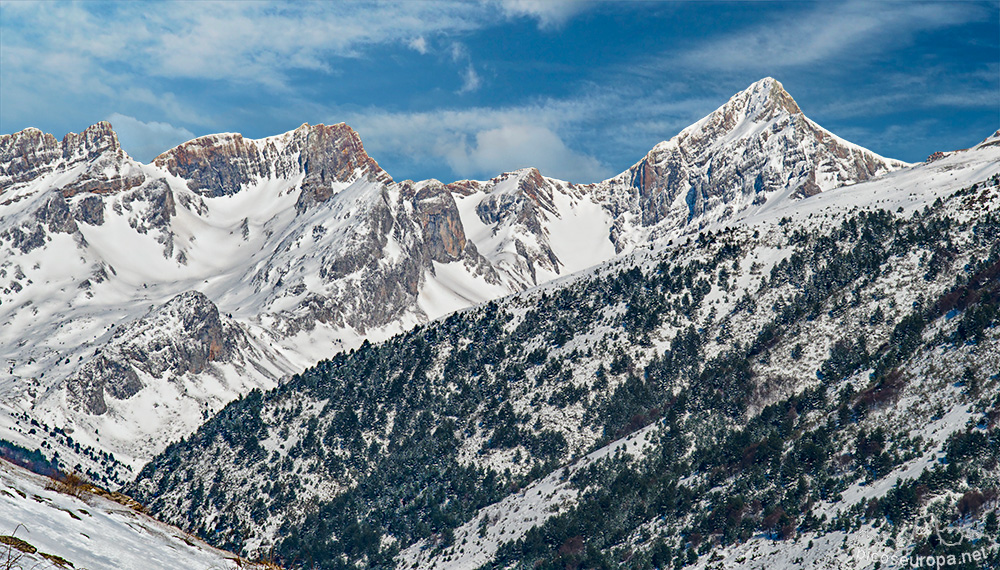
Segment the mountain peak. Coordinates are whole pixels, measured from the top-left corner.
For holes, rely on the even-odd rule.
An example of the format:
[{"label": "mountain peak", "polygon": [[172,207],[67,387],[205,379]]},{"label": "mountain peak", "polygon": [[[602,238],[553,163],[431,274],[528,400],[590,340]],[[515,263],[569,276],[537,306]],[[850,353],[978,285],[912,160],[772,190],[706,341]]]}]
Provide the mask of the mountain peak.
[{"label": "mountain peak", "polygon": [[774,112],[784,111],[790,114],[802,114],[801,110],[793,98],[779,81],[771,77],[766,77],[754,83],[738,95],[743,95],[747,97],[753,102],[754,106]]},{"label": "mountain peak", "polygon": [[165,152],[154,159],[154,164],[188,180],[188,188],[209,196],[233,195],[244,186],[266,178],[291,178],[302,172],[305,176],[302,185],[304,200],[308,202],[324,201],[332,194],[330,184],[350,182],[362,177],[384,183],[392,183],[391,179],[366,152],[357,133],[345,123],[331,125],[302,123],[298,128],[280,135],[255,140],[245,138],[237,132],[200,137]]},{"label": "mountain peak", "polygon": [[340,157],[332,161],[335,164],[324,164],[326,168],[333,167],[333,172],[323,172],[324,179],[332,174],[336,180],[346,180],[353,177],[356,171],[363,172],[367,178],[387,183],[393,182],[391,178],[367,153],[358,133],[345,122],[330,125],[320,124],[314,125],[304,124],[294,131],[295,136],[304,137],[303,149],[312,156],[306,160],[319,161],[330,163],[333,156]]},{"label": "mountain peak", "polygon": [[780,82],[771,77],[765,77],[733,96],[723,105],[704,119],[690,128],[700,127],[704,130],[716,130],[731,131],[745,121],[756,122],[766,122],[785,115],[804,115],[795,101]]},{"label": "mountain peak", "polygon": [[68,133],[64,137],[62,142],[64,158],[71,158],[75,156],[82,155],[92,158],[105,152],[117,152],[121,147],[116,133],[110,123],[106,121],[101,121],[90,126],[80,133]]},{"label": "mountain peak", "polygon": [[724,104],[671,139],[658,144],[646,157],[621,176],[637,189],[643,208],[643,225],[653,225],[672,215],[683,224],[716,210],[723,216],[731,216],[747,208],[761,205],[777,195],[795,198],[807,197],[829,189],[869,179],[907,165],[883,157],[839,138],[807,118],[781,83],[772,77],[765,77],[733,96]]},{"label": "mountain peak", "polygon": [[[117,135],[109,122],[103,121],[90,126],[79,133],[67,133],[60,142],[55,136],[34,128],[27,128],[11,135],[0,135],[0,192],[21,182],[33,179],[61,167],[88,162],[95,164],[95,171],[105,172],[110,164],[120,165],[129,158],[121,148]],[[100,179],[108,180],[104,175],[97,175]]]}]

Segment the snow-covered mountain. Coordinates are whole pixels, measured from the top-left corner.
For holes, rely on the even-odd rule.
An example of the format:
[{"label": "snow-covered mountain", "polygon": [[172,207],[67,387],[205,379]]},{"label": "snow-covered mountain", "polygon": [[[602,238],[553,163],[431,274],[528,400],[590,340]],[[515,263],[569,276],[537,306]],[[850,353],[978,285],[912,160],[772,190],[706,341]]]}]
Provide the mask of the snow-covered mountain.
[{"label": "snow-covered mountain", "polygon": [[801,199],[770,200],[760,208],[723,221],[528,290],[455,313],[386,340],[326,360],[268,392],[255,392],[231,404],[188,437],[150,461],[126,489],[165,519],[238,553],[274,552],[281,561],[315,560],[318,567],[394,568],[603,568],[729,567],[900,568],[902,559],[974,556],[984,569],[1000,565],[996,542],[1000,464],[1000,131],[973,148],[944,154],[932,161]]},{"label": "snow-covered mountain", "polygon": [[[365,152],[358,135],[345,124],[305,126],[281,135],[252,141],[234,133],[202,137],[169,150],[147,165],[134,161],[121,149],[111,126],[103,122],[60,141],[33,128],[0,138],[0,354],[5,362],[0,379],[0,437],[30,447],[51,447],[64,464],[113,481],[127,481],[141,464],[251,387],[272,388],[285,376],[366,340],[378,340],[453,311],[535,286],[706,226],[760,214],[840,186],[858,183],[906,166],[847,143],[808,120],[778,82],[767,77],[738,94],[712,114],[663,143],[622,174],[598,184],[580,185],[548,178],[532,168],[504,174],[488,181],[395,181]],[[74,436],[39,436],[31,424]]]},{"label": "snow-covered mountain", "polygon": [[[640,227],[658,226],[657,231],[670,230],[693,222],[702,224],[729,219],[757,210],[764,203],[784,203],[791,199],[811,196],[823,191],[868,180],[909,165],[899,161],[887,159],[841,139],[807,118],[777,80],[765,78],[732,97],[726,104],[669,140],[656,145],[640,162],[596,190],[605,202],[619,204],[641,220]],[[635,222],[615,228],[627,236]],[[631,193],[622,191],[623,187],[632,189]],[[627,206],[620,201],[627,196]]]}]

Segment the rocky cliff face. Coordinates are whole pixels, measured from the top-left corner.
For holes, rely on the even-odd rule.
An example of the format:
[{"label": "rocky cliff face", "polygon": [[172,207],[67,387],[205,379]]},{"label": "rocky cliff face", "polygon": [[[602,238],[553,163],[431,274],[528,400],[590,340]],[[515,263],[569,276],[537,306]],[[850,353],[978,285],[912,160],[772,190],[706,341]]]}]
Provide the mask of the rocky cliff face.
[{"label": "rocky cliff face", "polygon": [[415,193],[413,200],[414,210],[422,232],[428,256],[435,261],[447,263],[461,259],[467,243],[459,212],[454,198],[451,193],[445,186],[438,183],[432,183],[425,186]]},{"label": "rocky cliff face", "polygon": [[49,173],[59,171],[66,172],[76,168],[83,168],[84,172],[75,180],[61,186],[60,190],[66,198],[81,192],[106,193],[121,191],[141,184],[144,179],[136,166],[120,147],[117,136],[108,122],[100,122],[79,133],[69,133],[60,142],[53,136],[31,128],[13,134],[0,136],[0,196],[19,183],[31,181]]},{"label": "rocky cliff face", "polygon": [[0,135],[0,194],[14,184],[32,179],[53,169],[54,165],[63,155],[63,150],[59,142],[53,135],[31,128],[14,134],[6,135]]},{"label": "rocky cliff face", "polygon": [[391,179],[365,151],[356,132],[344,123],[329,126],[304,124],[295,130],[280,136],[257,140],[246,139],[239,134],[225,134],[202,137],[183,144],[156,157],[153,163],[174,175],[188,180],[188,188],[204,196],[213,197],[232,195],[251,183],[266,178],[291,179],[302,175],[299,208],[304,209],[313,204],[329,199],[333,192],[333,184],[353,181],[362,177],[374,182],[391,183]]},{"label": "rocky cliff face", "polygon": [[212,367],[214,363],[231,362],[246,363],[248,359],[244,352],[250,349],[251,343],[246,333],[232,320],[220,315],[217,307],[202,293],[190,290],[175,297],[163,305],[152,309],[140,319],[121,325],[107,342],[95,349],[93,354],[66,383],[72,400],[80,404],[88,413],[99,415],[108,411],[106,397],[124,400],[133,396],[150,380],[175,379],[187,374],[199,374]]},{"label": "rocky cliff face", "polygon": [[329,200],[333,193],[332,183],[364,178],[373,183],[390,184],[392,180],[365,151],[358,134],[344,123],[331,126],[301,127],[294,132],[291,147],[299,152],[299,164],[304,175],[297,207],[300,212],[313,204]]}]

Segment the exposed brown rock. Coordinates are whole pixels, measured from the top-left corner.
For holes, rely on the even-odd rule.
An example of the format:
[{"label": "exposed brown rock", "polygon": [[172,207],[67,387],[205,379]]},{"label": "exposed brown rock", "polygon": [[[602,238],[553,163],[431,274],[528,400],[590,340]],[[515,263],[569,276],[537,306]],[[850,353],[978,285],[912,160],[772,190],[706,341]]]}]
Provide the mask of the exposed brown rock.
[{"label": "exposed brown rock", "polygon": [[333,184],[349,182],[361,177],[388,183],[393,181],[365,151],[358,134],[345,123],[334,125],[302,125],[297,129],[280,137],[258,140],[246,139],[238,134],[213,135],[192,140],[162,154],[154,159],[154,164],[188,180],[188,187],[202,195],[214,197],[234,194],[247,184],[265,178],[289,178],[304,173],[298,205],[300,212],[314,204],[328,200],[333,192]]},{"label": "exposed brown rock", "polygon": [[464,196],[467,196],[483,189],[484,184],[478,181],[468,180],[463,180],[450,183],[445,185],[447,189],[451,192],[460,194]]},{"label": "exposed brown rock", "polygon": [[11,135],[0,135],[0,194],[14,186],[59,169],[67,169],[84,162],[94,163],[80,177],[60,189],[64,197],[70,197],[81,192],[109,193],[122,191],[140,185],[144,179],[141,173],[123,167],[127,158],[110,124],[106,122],[99,122],[80,133],[69,133],[60,142],[52,135],[43,133],[37,129],[27,129]]},{"label": "exposed brown rock", "polygon": [[301,211],[316,203],[328,200],[332,194],[332,184],[351,181],[360,176],[372,181],[391,183],[391,179],[366,152],[357,133],[343,122],[332,126],[320,125],[310,126],[304,125],[295,131],[294,144],[300,151],[299,164],[305,176],[301,186],[301,193],[296,207]]},{"label": "exposed brown rock", "polygon": [[264,178],[272,175],[275,162],[270,155],[274,147],[261,149],[252,141],[248,141],[238,134],[225,134],[198,138],[178,146],[155,158],[153,164],[167,169],[171,174],[187,179],[189,188],[204,195],[213,197],[233,194],[239,191],[243,185],[257,178]]},{"label": "exposed brown rock", "polygon": [[466,246],[466,238],[456,203],[452,195],[445,186],[438,184],[429,184],[417,192],[414,199],[414,210],[421,227],[425,245],[431,259],[444,263],[457,260],[461,258]]},{"label": "exposed brown rock", "polygon": [[45,133],[37,129],[30,128],[13,134],[0,136],[0,194],[15,184],[29,180],[52,170],[56,161],[62,157],[62,149],[58,141],[53,135]]}]

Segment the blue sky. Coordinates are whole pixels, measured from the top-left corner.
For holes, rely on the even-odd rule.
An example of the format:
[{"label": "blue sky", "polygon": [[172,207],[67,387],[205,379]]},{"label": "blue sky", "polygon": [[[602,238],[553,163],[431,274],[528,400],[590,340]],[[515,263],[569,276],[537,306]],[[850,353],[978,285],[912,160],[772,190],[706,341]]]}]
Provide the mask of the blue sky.
[{"label": "blue sky", "polygon": [[466,2],[332,3],[211,2],[125,3],[0,2],[0,133],[12,133],[31,125],[59,136],[110,119],[128,153],[143,161],[192,137],[219,132],[240,132],[252,139],[282,133],[303,124],[347,122],[359,132],[368,151],[396,180],[482,178],[531,164],[549,175],[580,182],[598,181],[628,168],[658,142],[671,137],[762,76],[779,78],[809,117],[839,135],[886,156],[916,162],[935,151],[969,147],[1000,128],[1000,2],[708,2],[607,2],[560,0],[483,0]]}]

